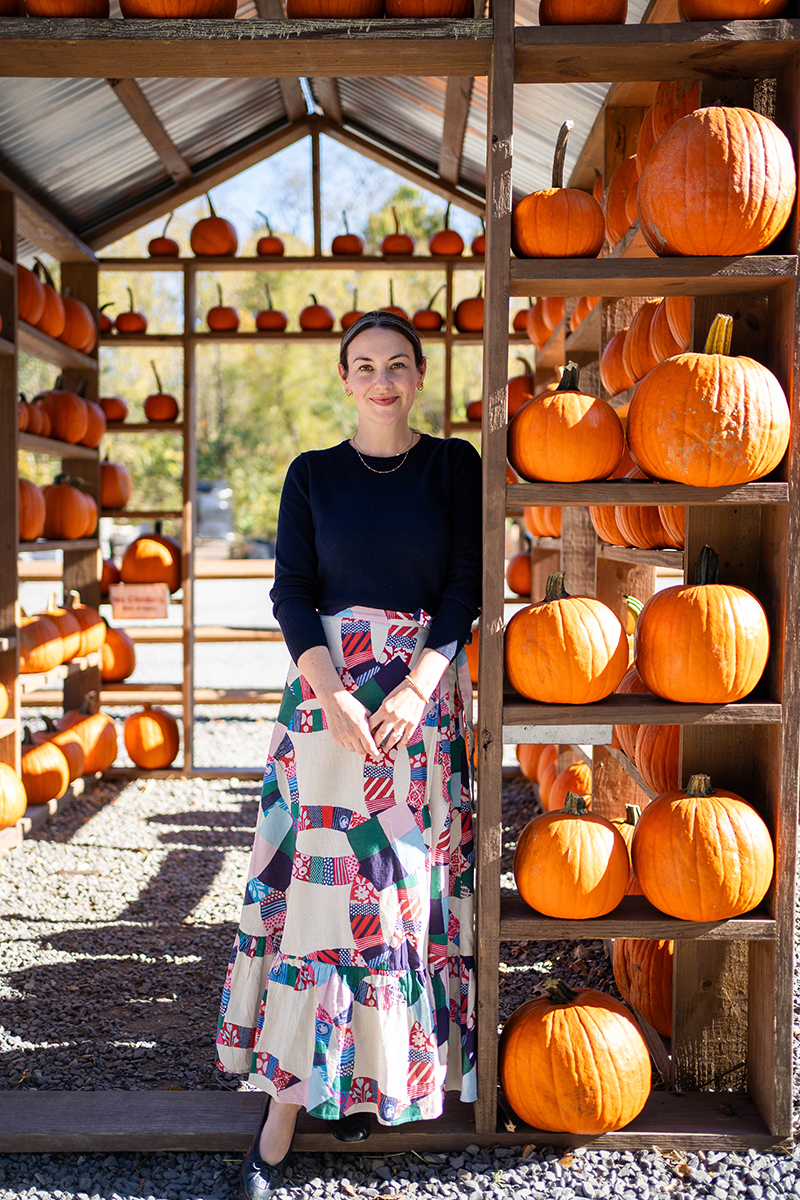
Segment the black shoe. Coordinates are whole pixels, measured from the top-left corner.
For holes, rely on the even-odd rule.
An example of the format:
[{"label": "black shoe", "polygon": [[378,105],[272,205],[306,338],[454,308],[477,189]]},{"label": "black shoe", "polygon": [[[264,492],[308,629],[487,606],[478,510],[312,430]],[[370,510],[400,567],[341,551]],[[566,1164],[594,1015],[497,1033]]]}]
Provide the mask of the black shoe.
[{"label": "black shoe", "polygon": [[268,1095],[260,1123],[252,1143],[242,1163],[240,1171],[240,1189],[243,1200],[267,1200],[284,1185],[284,1177],[292,1147],[279,1163],[272,1165],[262,1159],[259,1153],[259,1141],[268,1116],[271,1097]]},{"label": "black shoe", "polygon": [[364,1141],[370,1136],[371,1126],[369,1114],[365,1112],[358,1112],[341,1118],[333,1123],[332,1133],[334,1137],[343,1142],[359,1142]]}]

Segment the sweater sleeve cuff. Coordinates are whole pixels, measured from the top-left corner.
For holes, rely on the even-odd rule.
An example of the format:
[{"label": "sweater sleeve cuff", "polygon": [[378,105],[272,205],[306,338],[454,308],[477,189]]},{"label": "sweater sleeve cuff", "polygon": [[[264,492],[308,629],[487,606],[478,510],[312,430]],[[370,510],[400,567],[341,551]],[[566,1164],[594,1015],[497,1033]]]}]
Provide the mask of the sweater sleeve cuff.
[{"label": "sweater sleeve cuff", "polygon": [[445,656],[449,662],[453,660],[468,638],[472,625],[473,615],[465,605],[455,599],[445,598],[431,624],[425,644],[426,648],[433,649]]},{"label": "sweater sleeve cuff", "polygon": [[285,601],[274,606],[274,614],[279,623],[292,659],[296,665],[301,655],[307,650],[319,645],[327,647],[327,643],[319,613],[311,603],[295,599],[289,602]]}]

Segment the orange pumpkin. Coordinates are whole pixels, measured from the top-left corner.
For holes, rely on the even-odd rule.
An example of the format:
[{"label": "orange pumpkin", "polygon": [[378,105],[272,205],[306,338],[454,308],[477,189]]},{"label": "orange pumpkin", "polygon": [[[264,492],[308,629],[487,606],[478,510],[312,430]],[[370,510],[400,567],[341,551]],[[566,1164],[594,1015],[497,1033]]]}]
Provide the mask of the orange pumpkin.
[{"label": "orange pumpkin", "polygon": [[555,757],[544,760],[540,759],[537,782],[539,791],[539,802],[544,812],[550,811],[550,795],[559,773],[556,753]]},{"label": "orange pumpkin", "polygon": [[637,169],[640,174],[649,153],[655,143],[655,134],[653,125],[654,105],[651,105],[646,112],[641,124],[637,140],[636,157]]},{"label": "orange pumpkin", "polygon": [[440,17],[455,19],[470,17],[474,16],[474,5],[470,5],[469,0],[386,0],[385,9],[385,15],[390,18],[421,19]]},{"label": "orange pumpkin", "polygon": [[700,100],[699,81],[677,80],[679,81],[662,81],[658,86],[653,106],[653,134],[656,141],[662,137],[670,127],[683,117],[698,108]]},{"label": "orange pumpkin", "polygon": [[588,765],[582,762],[569,765],[557,774],[548,794],[546,807],[548,811],[554,811],[562,809],[570,792],[581,797],[585,801],[587,808],[591,808],[592,770]]},{"label": "orange pumpkin", "polygon": [[582,296],[578,301],[569,322],[571,331],[575,331],[599,302],[600,296]]},{"label": "orange pumpkin", "polygon": [[43,285],[33,272],[18,262],[16,267],[17,279],[17,306],[19,319],[29,324],[36,326],[42,317],[45,305],[45,295]]},{"label": "orange pumpkin", "polygon": [[562,511],[560,506],[526,506],[523,510],[523,520],[527,530],[532,536],[541,537],[560,537],[562,530]]},{"label": "orange pumpkin", "polygon": [[470,248],[472,256],[481,257],[485,257],[486,243],[485,222],[481,218],[481,232],[474,237],[471,242]]},{"label": "orange pumpkin", "polygon": [[519,838],[514,856],[513,869],[517,890],[525,903],[543,915],[569,920],[583,920],[605,915],[618,906],[626,892],[629,875],[629,856],[623,837],[609,820],[590,811],[582,798],[569,791],[563,809],[536,816],[527,824]]},{"label": "orange pumpkin", "polygon": [[482,292],[482,278],[479,283],[479,290],[477,296],[464,299],[459,302],[454,311],[453,318],[455,328],[460,332],[482,332],[484,327],[484,300]]},{"label": "orange pumpkin", "polygon": [[509,681],[519,694],[545,704],[585,704],[594,703],[613,693],[627,671],[628,657],[627,637],[620,621],[610,608],[592,597],[571,597],[565,592],[563,571],[548,577],[545,600],[521,609],[511,617],[505,632],[505,663]]},{"label": "orange pumpkin", "polygon": [[626,895],[641,895],[642,893],[634,872],[631,856],[631,847],[636,825],[641,814],[641,808],[637,805],[627,804],[625,817],[611,822],[620,833],[627,846],[630,863],[630,871]]},{"label": "orange pumpkin", "polygon": [[691,297],[685,296],[669,296],[664,299],[667,319],[672,335],[683,351],[689,349],[691,338]]},{"label": "orange pumpkin", "polygon": [[663,525],[672,540],[672,545],[677,548],[683,548],[685,543],[686,508],[682,506],[671,506],[659,505],[658,510]]},{"label": "orange pumpkin", "polygon": [[637,388],[631,402],[627,428],[628,444],[637,463],[651,477],[704,487],[737,485],[762,478],[777,466],[788,448],[790,427],[789,407],[782,387],[770,370],[749,357],[729,355],[733,318],[718,313],[711,327],[704,353],[685,352],[659,364]]},{"label": "orange pumpkin", "polygon": [[4,684],[0,683],[0,719],[5,717],[9,708],[9,696],[8,691]]},{"label": "orange pumpkin", "polygon": [[612,175],[605,197],[605,224],[609,242],[613,246],[622,239],[631,225],[626,212],[626,204],[628,193],[637,181],[639,176],[636,156],[632,155],[622,161]]},{"label": "orange pumpkin", "polygon": [[532,582],[531,554],[527,551],[522,551],[512,556],[506,567],[505,577],[509,589],[517,595],[530,597]]},{"label": "orange pumpkin", "polygon": [[516,257],[597,257],[602,247],[605,234],[605,225],[602,209],[593,196],[578,189],[563,187],[564,161],[569,133],[573,123],[566,120],[559,131],[554,157],[551,188],[534,191],[515,204],[512,216],[511,245]]},{"label": "orange pumpkin", "polygon": [[616,521],[617,506],[603,505],[605,506],[589,506],[589,513],[591,522],[601,540],[611,545],[624,546],[628,544],[625,537]]},{"label": "orange pumpkin", "polygon": [[773,121],[746,108],[711,106],[690,113],[668,129],[652,149],[641,175],[638,198],[640,227],[647,243],[659,255],[741,256],[755,254],[767,247],[784,227],[792,210],[796,191],[796,168],[790,141]]},{"label": "orange pumpkin", "polygon": [[97,339],[97,327],[94,317],[86,304],[82,301],[73,297],[69,293],[69,289],[65,289],[62,293],[65,315],[65,324],[63,332],[59,340],[75,349],[88,354],[93,350]]},{"label": "orange pumpkin", "polygon": [[712,704],[732,703],[751,693],[763,673],[769,653],[769,628],[764,610],[755,596],[744,588],[718,583],[718,556],[706,545],[698,556],[694,584],[668,588],[656,593],[646,602],[637,622],[634,637],[634,654],[637,671],[650,691],[664,699],[687,703]]},{"label": "orange pumpkin", "polygon": [[395,305],[393,290],[393,280],[389,278],[389,305],[381,307],[380,311],[389,312],[401,317],[406,321],[410,320],[407,313],[402,307]]},{"label": "orange pumpkin", "polygon": [[209,329],[214,332],[232,332],[238,330],[239,324],[239,314],[235,307],[224,305],[221,285],[217,282],[218,304],[210,309],[207,314],[206,319]]},{"label": "orange pumpkin", "polygon": [[19,541],[33,541],[42,536],[45,520],[45,499],[41,489],[32,482],[20,477],[18,481],[19,533]]},{"label": "orange pumpkin", "polygon": [[171,765],[177,756],[180,745],[179,725],[173,716],[161,708],[145,705],[144,710],[127,716],[124,727],[124,740],[129,756],[136,765],[147,770],[163,769]]},{"label": "orange pumpkin", "polygon": [[59,798],[65,794],[70,782],[70,775],[68,762],[61,748],[48,741],[35,746],[30,730],[26,728],[22,746],[21,777],[29,805],[38,805]]},{"label": "orange pumpkin", "polygon": [[516,360],[522,363],[524,369],[521,374],[510,377],[508,381],[508,416],[513,417],[530,400],[535,396],[535,368],[522,356],[518,355]]},{"label": "orange pumpkin", "polygon": [[333,329],[335,320],[333,312],[327,306],[319,304],[315,295],[310,293],[312,304],[302,309],[299,315],[300,329],[307,331],[324,331]]},{"label": "orange pumpkin", "polygon": [[680,729],[679,725],[640,725],[638,731],[635,748],[635,763],[641,777],[647,788],[659,794],[663,792],[676,789],[679,785],[679,763]]},{"label": "orange pumpkin", "polygon": [[394,224],[394,233],[387,234],[381,241],[381,254],[386,257],[397,256],[408,256],[413,254],[415,246],[414,238],[401,232],[399,220],[396,208],[391,206]]},{"label": "orange pumpkin", "polygon": [[592,1136],[618,1129],[630,1123],[642,1111],[651,1089],[651,1064],[645,1041],[632,1015],[620,1002],[592,988],[573,991],[560,981],[546,981],[547,996],[527,1001],[514,1013],[502,1032],[499,1049],[500,1082],[504,1093],[516,1114],[532,1128]]},{"label": "orange pumpkin", "polygon": [[125,583],[148,583],[161,582],[166,583],[171,593],[177,592],[181,585],[181,546],[173,539],[156,532],[142,535],[133,541],[126,549],[120,567],[121,580]]},{"label": "orange pumpkin", "polygon": [[61,661],[65,663],[80,655],[81,645],[81,627],[73,612],[69,608],[58,606],[55,592],[51,592],[47,607],[38,615],[44,615],[55,625],[63,642]]},{"label": "orange pumpkin", "polygon": [[651,347],[650,337],[651,325],[660,302],[656,299],[644,303],[633,316],[625,338],[622,351],[623,364],[626,374],[635,382],[642,379],[658,362]]},{"label": "orange pumpkin", "polygon": [[198,221],[193,227],[190,234],[190,243],[193,253],[199,257],[227,257],[236,255],[238,248],[238,235],[232,223],[216,214],[210,195],[206,193],[209,210],[209,216]]},{"label": "orange pumpkin", "polygon": [[33,734],[33,742],[38,745],[46,741],[51,742],[61,750],[67,761],[69,772],[69,782],[71,783],[76,779],[82,777],[85,771],[85,757],[82,744],[74,730],[68,730],[59,732],[55,723],[49,716],[44,716],[45,729]]},{"label": "orange pumpkin", "polygon": [[126,402],[122,399],[118,397],[103,397],[97,402],[105,415],[107,422],[124,422],[128,414],[128,407]]},{"label": "orange pumpkin", "polygon": [[418,331],[437,331],[441,329],[444,323],[444,316],[432,307],[435,300],[446,285],[442,284],[431,297],[426,308],[417,310],[412,317],[412,323]]},{"label": "orange pumpkin", "polygon": [[672,1037],[672,998],[674,942],[668,940],[615,938],[613,946],[613,971],[616,984],[625,1001],[664,1037]]},{"label": "orange pumpkin", "polygon": [[29,418],[28,415],[28,404],[21,395],[18,404],[18,431],[23,432],[27,431]]},{"label": "orange pumpkin", "polygon": [[0,763],[0,829],[12,827],[26,813],[27,799],[23,783],[10,766],[4,763]]},{"label": "orange pumpkin", "polygon": [[89,711],[87,702],[82,710],[69,710],[56,723],[58,730],[74,730],[83,748],[85,757],[85,774],[93,774],[103,771],[112,765],[117,755],[117,735],[113,719],[106,713]]},{"label": "orange pumpkin", "polygon": [[124,509],[131,497],[133,488],[133,481],[130,473],[126,467],[121,464],[110,462],[107,457],[100,465],[100,485],[101,505],[103,509],[118,510]]},{"label": "orange pumpkin", "polygon": [[624,24],[627,17],[627,0],[595,0],[589,5],[578,0],[539,0],[539,25],[604,24]]},{"label": "orange pumpkin", "polygon": [[66,320],[63,300],[55,287],[52,277],[44,263],[39,258],[35,259],[34,273],[39,280],[44,275],[43,289],[44,293],[44,304],[41,316],[36,326],[49,336],[58,339],[64,330]]},{"label": "orange pumpkin", "polygon": [[147,329],[147,320],[143,313],[135,311],[132,289],[128,286],[127,290],[129,297],[130,310],[119,313],[115,319],[114,325],[119,334],[144,334]]},{"label": "orange pumpkin", "polygon": [[85,400],[87,415],[87,431],[81,440],[81,444],[90,448],[96,448],[99,444],[106,431],[107,425],[106,417],[101,407],[92,401]]},{"label": "orange pumpkin", "polygon": [[512,330],[515,332],[527,332],[528,319],[528,315],[533,305],[533,300],[529,296],[528,301],[528,308],[520,308],[514,315],[512,323]]},{"label": "orange pumpkin", "polygon": [[346,234],[338,234],[332,239],[331,252],[333,256],[358,256],[363,254],[365,246],[364,238],[360,235],[350,232],[346,212],[342,211],[342,216]]},{"label": "orange pumpkin", "polygon": [[[27,401],[24,393],[20,393],[19,400],[19,405],[25,408],[25,430],[30,434],[36,436],[47,436],[50,426],[49,416],[42,411],[38,404]],[[47,432],[43,427],[46,418],[47,424]]]},{"label": "orange pumpkin", "polygon": [[44,537],[53,540],[73,540],[88,537],[93,530],[96,523],[96,506],[92,498],[81,490],[77,481],[65,474],[59,474],[53,484],[44,487],[45,510]]},{"label": "orange pumpkin", "polygon": [[544,773],[551,765],[555,764],[557,768],[558,752],[558,746],[554,744],[548,744],[543,747],[540,755],[538,761],[535,778],[537,783],[541,784]]},{"label": "orange pumpkin", "polygon": [[540,394],[522,407],[510,422],[508,430],[508,458],[513,468],[525,479],[564,482],[606,479],[617,466],[623,454],[625,443],[623,428],[613,408],[607,402],[579,391],[579,373],[576,363],[568,363],[556,391]]},{"label": "orange pumpkin", "polygon": [[526,328],[528,336],[537,349],[541,350],[547,343],[555,327],[549,323],[549,310],[544,307],[544,298],[540,298],[528,309],[526,319]]},{"label": "orange pumpkin", "polygon": [[109,0],[25,0],[27,15],[31,17],[81,18],[104,19],[109,18],[110,8]]},{"label": "orange pumpkin", "polygon": [[460,256],[465,248],[463,240],[457,231],[449,229],[450,203],[448,202],[445,211],[444,228],[434,233],[429,240],[429,253],[434,256]]},{"label": "orange pumpkin", "polygon": [[56,626],[50,619],[40,613],[29,617],[22,612],[17,631],[19,651],[19,668],[21,675],[49,671],[63,662],[63,642]]},{"label": "orange pumpkin", "polygon": [[174,396],[163,391],[161,380],[154,361],[152,359],[150,364],[153,371],[158,389],[156,393],[151,393],[145,400],[143,405],[145,416],[149,422],[174,422],[178,415],[178,403]]},{"label": "orange pumpkin", "polygon": [[67,606],[78,622],[81,630],[81,641],[78,656],[83,657],[100,649],[105,640],[106,632],[106,626],[98,611],[91,606],[81,603],[79,593],[73,589],[67,597]]},{"label": "orange pumpkin", "polygon": [[113,561],[109,559],[104,559],[103,562],[100,589],[102,597],[108,597],[110,592],[110,586],[117,584],[121,581],[119,569]]},{"label": "orange pumpkin", "polygon": [[[621,748],[631,762],[635,762],[635,748],[639,725],[614,725],[614,734]],[[637,694],[649,694],[649,690],[642,680],[635,666],[629,669],[618,686],[615,690],[616,694],[632,695]]]},{"label": "orange pumpkin", "polygon": [[60,378],[55,388],[36,397],[37,404],[50,416],[52,436],[60,440],[74,444],[80,443],[88,431],[89,417],[85,399],[76,392],[62,389]]},{"label": "orange pumpkin", "polygon": [[[662,523],[658,506],[654,505],[615,505],[614,522],[624,540],[623,545],[644,549],[677,548],[673,539]],[[645,474],[634,466],[624,477],[643,479]]]},{"label": "orange pumpkin", "polygon": [[544,745],[529,743],[517,744],[516,755],[522,775],[530,782],[536,782],[538,764]]},{"label": "orange pumpkin", "polygon": [[613,396],[627,390],[635,381],[629,373],[626,367],[623,356],[624,347],[628,331],[628,327],[614,334],[605,347],[601,356],[600,367],[601,381],[605,389]]},{"label": "orange pumpkin", "polygon": [[675,790],[662,794],[643,811],[633,838],[632,854],[635,871],[645,897],[663,912],[683,920],[699,922],[727,920],[752,910],[762,901],[771,883],[774,864],[774,853],[769,831],[759,814],[743,797],[725,789],[713,789],[708,775],[692,775],[685,791]]},{"label": "orange pumpkin", "polygon": [[269,283],[264,284],[267,298],[268,307],[257,312],[255,318],[256,329],[260,331],[282,332],[286,329],[288,322],[287,314],[283,311],[274,308]]},{"label": "orange pumpkin", "polygon": [[651,354],[655,362],[660,362],[667,358],[680,353],[685,349],[675,338],[670,327],[667,315],[666,298],[660,301],[652,317],[649,333]]},{"label": "orange pumpkin", "polygon": [[152,257],[179,257],[180,249],[178,242],[166,236],[168,228],[174,216],[174,212],[170,212],[160,235],[150,240],[148,244],[148,254]]},{"label": "orange pumpkin", "polygon": [[134,672],[136,664],[135,645],[129,634],[123,629],[107,625],[106,637],[101,648],[101,677],[104,682],[122,682]]}]

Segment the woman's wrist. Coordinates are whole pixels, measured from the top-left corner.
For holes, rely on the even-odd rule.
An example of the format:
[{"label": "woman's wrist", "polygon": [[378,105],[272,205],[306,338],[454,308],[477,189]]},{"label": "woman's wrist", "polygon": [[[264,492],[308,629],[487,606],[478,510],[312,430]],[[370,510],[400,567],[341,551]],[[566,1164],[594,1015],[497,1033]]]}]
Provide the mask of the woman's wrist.
[{"label": "woman's wrist", "polygon": [[426,705],[429,701],[429,698],[410,674],[405,677],[405,682]]}]

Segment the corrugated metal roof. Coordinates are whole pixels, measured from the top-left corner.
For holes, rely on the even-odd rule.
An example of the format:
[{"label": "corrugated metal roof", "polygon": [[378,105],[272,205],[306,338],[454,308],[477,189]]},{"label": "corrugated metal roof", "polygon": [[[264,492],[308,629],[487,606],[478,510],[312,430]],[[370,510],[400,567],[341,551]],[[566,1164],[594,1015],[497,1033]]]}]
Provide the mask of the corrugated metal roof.
[{"label": "corrugated metal roof", "polygon": [[339,79],[339,94],[345,124],[350,121],[367,130],[379,138],[402,148],[412,156],[437,165],[442,137],[446,83],[445,78],[416,78],[377,78]]}]

